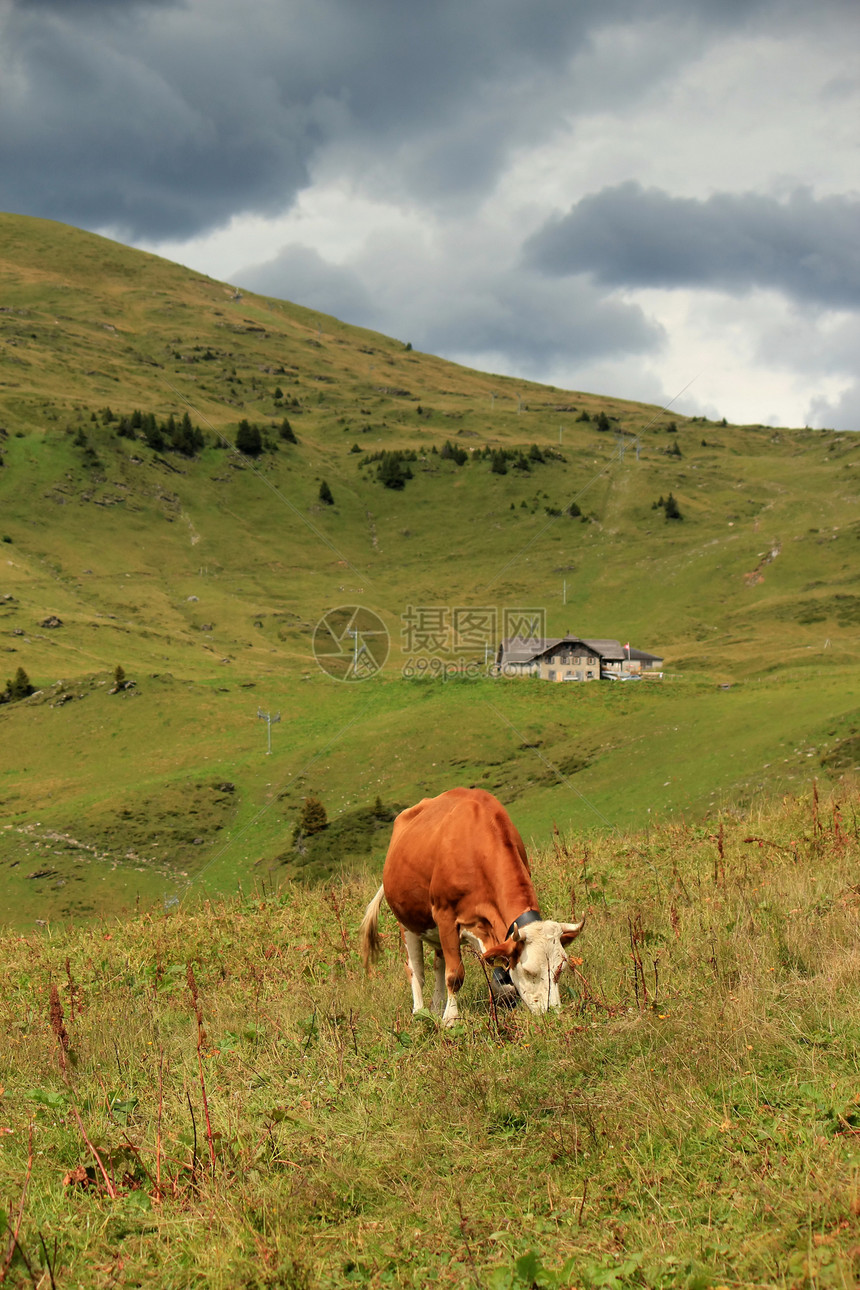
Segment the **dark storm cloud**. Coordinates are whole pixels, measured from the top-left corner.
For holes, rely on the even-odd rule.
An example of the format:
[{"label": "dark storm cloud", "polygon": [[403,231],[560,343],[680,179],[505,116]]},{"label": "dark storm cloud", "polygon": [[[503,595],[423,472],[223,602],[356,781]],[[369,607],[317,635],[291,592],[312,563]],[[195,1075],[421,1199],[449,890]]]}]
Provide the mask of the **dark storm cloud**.
[{"label": "dark storm cloud", "polygon": [[714,195],[704,200],[681,198],[631,182],[583,198],[566,216],[549,221],[526,245],[526,261],[550,275],[589,273],[598,281],[610,287],[708,287],[740,293],[756,287],[775,289],[797,300],[834,308],[860,308],[860,199],[838,196],[817,199],[805,190],[796,191],[785,201],[753,193]]},{"label": "dark storm cloud", "polygon": [[[220,225],[237,213],[279,213],[309,181],[310,167],[326,147],[340,148],[339,162],[379,170],[382,182],[429,200],[488,190],[514,147],[546,136],[568,108],[571,61],[604,26],[659,21],[678,11],[689,28],[725,27],[764,7],[761,0],[737,0],[731,5],[683,0],[577,0],[543,0],[539,6],[524,0],[441,0],[429,5],[390,0],[203,0],[23,0],[0,8],[0,203],[4,208],[114,231],[129,238],[183,238]],[[607,102],[637,92],[664,72],[655,67],[632,88],[606,83]]]}]

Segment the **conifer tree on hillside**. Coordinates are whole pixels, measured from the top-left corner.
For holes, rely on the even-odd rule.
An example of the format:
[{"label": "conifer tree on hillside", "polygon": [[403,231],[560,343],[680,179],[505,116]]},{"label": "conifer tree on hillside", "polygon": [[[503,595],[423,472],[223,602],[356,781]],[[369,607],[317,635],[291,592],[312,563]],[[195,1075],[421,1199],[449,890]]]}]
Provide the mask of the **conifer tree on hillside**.
[{"label": "conifer tree on hillside", "polygon": [[158,426],[154,415],[150,413],[145,416],[144,421],[143,428],[145,440],[148,446],[156,452],[163,452],[165,448],[165,443],[164,436],[161,430]]},{"label": "conifer tree on hillside", "polygon": [[440,453],[442,458],[447,459],[454,460],[458,466],[464,464],[468,459],[468,452],[464,449],[454,445],[447,439]]},{"label": "conifer tree on hillside", "polygon": [[377,479],[390,489],[403,490],[408,479],[412,479],[413,475],[408,463],[404,465],[402,455],[397,450],[390,452],[384,452],[377,468]]},{"label": "conifer tree on hillside", "polygon": [[5,689],[0,695],[0,703],[13,702],[25,698],[34,693],[34,689],[24,668],[19,666],[16,671],[14,679],[7,679]]},{"label": "conifer tree on hillside", "polygon": [[327,827],[328,823],[326,810],[321,800],[310,794],[305,800],[294,831],[294,838],[304,835],[308,836],[319,832]]},{"label": "conifer tree on hillside", "polygon": [[235,444],[236,448],[245,455],[256,457],[261,453],[263,448],[262,437],[258,426],[243,419],[239,424]]},{"label": "conifer tree on hillside", "polygon": [[334,497],[327,482],[323,480],[320,485],[319,494],[319,500],[325,504],[330,505],[334,505]]},{"label": "conifer tree on hillside", "polygon": [[172,416],[168,424],[168,430],[172,449],[184,455],[190,457],[194,456],[199,449],[203,447],[205,442],[202,433],[198,427],[193,426],[187,410],[178,426]]}]

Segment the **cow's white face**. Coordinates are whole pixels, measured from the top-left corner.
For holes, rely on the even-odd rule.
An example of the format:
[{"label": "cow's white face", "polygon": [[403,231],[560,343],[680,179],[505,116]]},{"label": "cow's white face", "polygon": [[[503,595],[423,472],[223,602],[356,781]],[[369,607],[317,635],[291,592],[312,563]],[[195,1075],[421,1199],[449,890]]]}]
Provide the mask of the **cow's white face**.
[{"label": "cow's white face", "polygon": [[518,929],[521,949],[510,961],[509,972],[518,993],[531,1013],[542,1014],[561,1005],[559,981],[568,964],[567,953],[562,942],[562,936],[567,942],[580,932],[582,925],[563,924],[550,920],[542,920]]}]

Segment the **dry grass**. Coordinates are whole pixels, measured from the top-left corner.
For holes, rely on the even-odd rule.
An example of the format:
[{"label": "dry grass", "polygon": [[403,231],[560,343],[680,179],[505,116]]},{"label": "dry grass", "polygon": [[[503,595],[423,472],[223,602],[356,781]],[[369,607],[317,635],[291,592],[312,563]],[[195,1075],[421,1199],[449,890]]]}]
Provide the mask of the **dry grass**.
[{"label": "dry grass", "polygon": [[[363,977],[354,933],[375,879],[184,909],[174,913],[7,940],[2,947],[3,1091],[0,1142],[8,1284],[309,1287],[349,1285],[572,1285],[851,1287],[860,1269],[860,1013],[860,850],[854,813],[860,800],[846,789],[839,802],[787,801],[745,819],[725,818],[720,828],[675,826],[588,845],[560,837],[535,862],[545,910],[565,917],[572,898],[591,911],[565,1008],[551,1019],[489,1014],[480,972],[468,968],[463,1025],[444,1034],[429,1015],[411,1019],[393,919],[383,912],[386,958],[369,983]],[[29,1168],[31,1172],[16,1247],[10,1240]]]}]

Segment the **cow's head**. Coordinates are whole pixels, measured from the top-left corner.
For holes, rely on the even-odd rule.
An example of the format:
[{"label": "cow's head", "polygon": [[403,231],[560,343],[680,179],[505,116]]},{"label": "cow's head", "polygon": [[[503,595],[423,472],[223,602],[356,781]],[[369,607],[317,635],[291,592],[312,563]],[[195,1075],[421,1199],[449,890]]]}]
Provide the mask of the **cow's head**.
[{"label": "cow's head", "polygon": [[483,956],[485,962],[500,961],[505,963],[517,992],[532,1013],[543,1014],[550,1008],[560,1006],[559,980],[568,963],[565,947],[579,935],[585,923],[584,918],[577,923],[560,923],[550,920],[540,920],[520,928],[515,926],[507,940],[488,949]]}]

